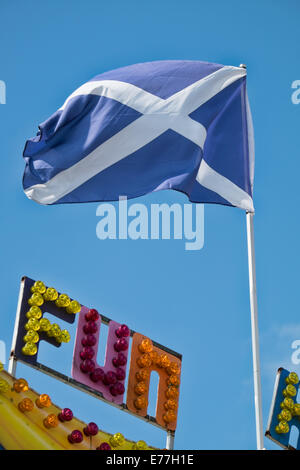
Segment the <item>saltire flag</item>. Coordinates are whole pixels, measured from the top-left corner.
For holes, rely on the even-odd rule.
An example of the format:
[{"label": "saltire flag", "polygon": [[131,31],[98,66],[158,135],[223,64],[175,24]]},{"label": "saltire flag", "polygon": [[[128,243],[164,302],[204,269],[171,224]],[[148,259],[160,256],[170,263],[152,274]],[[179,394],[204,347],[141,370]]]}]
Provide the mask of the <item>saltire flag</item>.
[{"label": "saltire flag", "polygon": [[198,61],[175,61],[142,63],[121,68],[101,74],[81,86],[69,96],[61,108],[40,125],[37,136],[27,141],[24,152],[26,165],[23,180],[24,191],[29,198],[41,204],[55,204],[118,200],[120,195],[134,198],[159,190],[172,189],[185,193],[192,202],[212,203],[238,207],[253,213],[254,145],[252,123],[246,88],[246,70],[241,67],[226,66]]}]

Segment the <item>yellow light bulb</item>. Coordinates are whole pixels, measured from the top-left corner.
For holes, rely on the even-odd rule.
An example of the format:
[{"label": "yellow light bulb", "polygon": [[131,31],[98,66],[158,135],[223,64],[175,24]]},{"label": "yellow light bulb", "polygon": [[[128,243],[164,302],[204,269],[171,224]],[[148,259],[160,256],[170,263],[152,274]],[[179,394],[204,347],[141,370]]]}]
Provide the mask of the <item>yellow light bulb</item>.
[{"label": "yellow light bulb", "polygon": [[78,301],[74,300],[72,301],[71,301],[69,305],[66,307],[66,311],[71,314],[75,314],[81,311],[81,305]]},{"label": "yellow light bulb", "polygon": [[33,305],[35,306],[30,307],[29,311],[26,314],[26,316],[28,319],[33,318],[40,319],[42,317],[42,313],[41,309],[37,306]]},{"label": "yellow light bulb", "polygon": [[25,328],[27,331],[31,330],[38,331],[40,329],[40,325],[39,320],[38,320],[35,318],[30,318],[25,325]]},{"label": "yellow light bulb", "polygon": [[295,385],[298,384],[299,380],[299,378],[297,374],[298,373],[292,372],[291,372],[285,380],[287,384]]},{"label": "yellow light bulb", "polygon": [[55,301],[58,297],[58,293],[55,288],[49,287],[43,295],[45,301]]},{"label": "yellow light bulb", "polygon": [[292,412],[293,416],[300,416],[300,404],[296,403],[297,404],[294,404]]},{"label": "yellow light bulb", "polygon": [[51,323],[48,319],[44,318],[42,318],[39,322],[40,330],[45,332],[49,331],[51,327]]},{"label": "yellow light bulb", "polygon": [[2,379],[0,379],[0,393],[6,393],[9,389],[10,388],[9,384],[6,380]]},{"label": "yellow light bulb", "polygon": [[42,295],[38,293],[33,293],[31,297],[28,300],[28,304],[31,306],[40,306],[44,303],[44,299]]},{"label": "yellow light bulb", "polygon": [[36,344],[31,342],[27,342],[22,349],[22,352],[24,355],[33,356],[37,354],[37,348]]},{"label": "yellow light bulb", "polygon": [[110,439],[110,443],[112,447],[118,447],[122,445],[125,441],[125,440],[124,436],[120,433],[115,433]]},{"label": "yellow light bulb", "polygon": [[68,343],[70,341],[71,337],[69,332],[65,329],[63,330],[61,330],[60,334],[57,336],[56,337],[57,342],[62,343]]},{"label": "yellow light bulb", "polygon": [[292,414],[289,410],[285,409],[283,409],[277,417],[279,421],[290,421],[292,418]]},{"label": "yellow light bulb", "polygon": [[134,445],[133,443],[132,449],[135,450],[146,450],[148,447],[145,441],[141,440],[137,441]]},{"label": "yellow light bulb", "polygon": [[61,330],[58,324],[54,323],[50,326],[52,327],[47,331],[48,336],[56,338],[60,336],[61,332]]},{"label": "yellow light bulb", "polygon": [[297,392],[296,388],[292,385],[290,384],[289,383],[283,391],[283,395],[286,397],[292,397],[296,396]]},{"label": "yellow light bulb", "polygon": [[42,294],[46,291],[46,287],[44,283],[41,281],[36,281],[31,288],[31,292],[33,293],[37,293]]},{"label": "yellow light bulb", "polygon": [[294,406],[294,402],[293,399],[289,398],[285,398],[280,404],[281,409],[284,409],[285,408],[291,411],[292,411]]},{"label": "yellow light bulb", "polygon": [[58,307],[62,307],[65,308],[69,306],[71,301],[70,300],[69,296],[65,294],[60,294],[58,298],[55,302]]},{"label": "yellow light bulb", "polygon": [[28,342],[37,343],[39,341],[39,337],[38,333],[37,333],[33,330],[28,330],[27,334],[23,337],[24,341],[24,342]]},{"label": "yellow light bulb", "polygon": [[287,422],[285,421],[280,421],[276,427],[275,428],[276,432],[279,434],[284,434],[289,432],[289,426]]}]

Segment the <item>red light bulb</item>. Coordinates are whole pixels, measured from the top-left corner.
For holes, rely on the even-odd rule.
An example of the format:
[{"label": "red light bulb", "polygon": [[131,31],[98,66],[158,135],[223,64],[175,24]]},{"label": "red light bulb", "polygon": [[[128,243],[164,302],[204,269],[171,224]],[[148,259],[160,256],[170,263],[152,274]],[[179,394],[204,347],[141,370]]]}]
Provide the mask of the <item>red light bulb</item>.
[{"label": "red light bulb", "polygon": [[70,408],[65,408],[59,413],[58,417],[61,422],[67,421],[71,421],[73,417],[73,413]]},{"label": "red light bulb", "polygon": [[130,330],[127,325],[124,324],[119,327],[119,328],[115,330],[115,333],[118,338],[124,337],[128,337],[130,334]]},{"label": "red light bulb", "polygon": [[86,436],[93,436],[97,435],[98,431],[98,427],[96,423],[92,422],[85,427],[83,431]]},{"label": "red light bulb", "polygon": [[116,370],[116,376],[117,380],[121,381],[124,380],[126,375],[125,370],[119,367]]},{"label": "red light bulb", "polygon": [[100,444],[101,445],[97,447],[96,450],[111,450],[111,449],[110,445],[106,442],[104,442]]},{"label": "red light bulb", "polygon": [[86,346],[80,353],[80,358],[83,360],[88,359],[92,359],[94,356],[95,352],[93,348],[89,346]]},{"label": "red light bulb", "polygon": [[116,383],[117,382],[117,378],[115,373],[112,371],[108,371],[105,375],[104,380],[103,378],[103,383],[106,385],[111,385]]},{"label": "red light bulb", "polygon": [[93,346],[95,345],[97,341],[95,336],[91,334],[88,334],[86,337],[82,338],[82,342],[81,340],[82,345],[86,347],[87,346]]},{"label": "red light bulb", "polygon": [[98,329],[97,325],[95,321],[90,321],[84,325],[83,330],[85,334],[92,334],[96,333]]},{"label": "red light bulb", "polygon": [[93,372],[95,368],[95,364],[93,360],[91,359],[86,359],[80,364],[80,368],[83,373],[89,373]]},{"label": "red light bulb", "polygon": [[105,376],[105,375],[104,371],[100,368],[96,368],[90,375],[91,380],[96,383],[103,380]]},{"label": "red light bulb", "polygon": [[121,395],[124,393],[125,389],[124,385],[120,382],[116,382],[118,383],[111,385],[110,389],[110,393],[114,396]]},{"label": "red light bulb", "polygon": [[68,437],[68,439],[71,444],[80,443],[83,441],[83,434],[78,430],[74,430]]},{"label": "red light bulb", "polygon": [[114,343],[114,348],[117,352],[124,351],[128,349],[128,343],[126,339],[124,338],[119,338],[115,344]]},{"label": "red light bulb", "polygon": [[98,320],[100,316],[97,310],[95,309],[90,309],[88,313],[85,316],[86,321],[96,321]]}]

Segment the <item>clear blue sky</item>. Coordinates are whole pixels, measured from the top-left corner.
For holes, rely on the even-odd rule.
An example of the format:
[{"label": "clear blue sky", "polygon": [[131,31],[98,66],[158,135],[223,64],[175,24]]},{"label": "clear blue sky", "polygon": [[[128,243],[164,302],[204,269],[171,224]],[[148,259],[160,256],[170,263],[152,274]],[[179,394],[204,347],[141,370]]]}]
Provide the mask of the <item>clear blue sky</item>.
[{"label": "clear blue sky", "polygon": [[[23,149],[26,139],[35,135],[38,124],[50,116],[73,90],[95,75],[110,69],[138,62],[166,59],[188,59],[209,61],[231,65],[247,64],[249,96],[253,114],[256,141],[255,218],[264,418],[266,424],[276,369],[281,365],[298,370],[291,363],[291,341],[300,338],[299,302],[299,215],[299,129],[300,107],[291,103],[291,82],[300,78],[299,3],[295,0],[286,1],[272,0],[242,2],[233,0],[143,2],[134,0],[105,2],[101,0],[0,1],[0,39],[1,49],[0,78],[7,84],[7,105],[0,105],[1,197],[1,315],[0,338],[10,346],[13,330],[19,283],[22,275],[40,279],[101,312],[182,353],[184,357],[178,429],[175,446],[184,449],[255,449],[255,434],[245,216],[242,210],[218,206],[205,206],[205,246],[200,252],[185,251],[182,241],[173,240],[145,241],[101,241],[96,238],[96,204],[44,207],[28,200],[22,192]],[[153,445],[164,447],[164,434],[157,429],[94,399],[62,385],[23,366],[19,366],[17,375],[26,377],[33,387],[49,394],[58,405],[71,407],[80,419],[97,422],[101,428],[111,432],[121,432],[131,439],[143,439]],[[42,343],[40,360],[69,374],[73,345],[67,345],[63,356]],[[188,202],[183,195],[167,191],[141,198],[139,202]],[[268,440],[266,448],[275,448]]]}]

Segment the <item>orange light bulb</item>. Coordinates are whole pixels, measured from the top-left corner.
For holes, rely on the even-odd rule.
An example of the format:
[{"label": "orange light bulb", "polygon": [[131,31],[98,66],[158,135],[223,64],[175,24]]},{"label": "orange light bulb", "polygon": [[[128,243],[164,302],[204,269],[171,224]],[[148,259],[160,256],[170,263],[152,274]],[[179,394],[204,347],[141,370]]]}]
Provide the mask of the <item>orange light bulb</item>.
[{"label": "orange light bulb", "polygon": [[49,429],[57,427],[59,423],[58,417],[54,414],[50,414],[44,419],[43,423],[46,428]]},{"label": "orange light bulb", "polygon": [[176,400],[172,399],[168,399],[167,402],[165,402],[164,406],[166,410],[176,410],[177,408],[177,404]]},{"label": "orange light bulb", "polygon": [[147,386],[146,382],[142,381],[136,384],[134,389],[136,394],[141,395],[143,395],[147,390]]},{"label": "orange light bulb", "polygon": [[138,396],[134,401],[134,405],[138,410],[147,408],[148,404],[147,399],[143,396]]},{"label": "orange light bulb", "polygon": [[137,381],[141,382],[142,381],[147,381],[149,379],[150,373],[148,369],[142,368],[144,369],[142,369],[136,373],[136,377]]},{"label": "orange light bulb", "polygon": [[13,390],[18,393],[25,392],[29,390],[28,384],[26,380],[22,378],[21,378],[14,382],[13,386]]},{"label": "orange light bulb", "polygon": [[152,365],[152,361],[150,355],[148,353],[144,353],[138,358],[137,363],[141,368],[148,367],[150,367]]},{"label": "orange light bulb", "polygon": [[165,354],[160,357],[160,365],[162,368],[166,368],[166,370],[169,366],[170,367],[171,362],[169,358],[166,354]]},{"label": "orange light bulb", "polygon": [[150,353],[153,349],[152,341],[150,339],[146,338],[145,338],[140,344],[138,347],[139,351],[143,353]]},{"label": "orange light bulb", "polygon": [[45,394],[41,394],[39,397],[36,401],[36,405],[40,408],[46,408],[50,407],[52,403],[50,398],[49,395]]},{"label": "orange light bulb", "polygon": [[165,392],[167,398],[174,399],[178,398],[178,389],[176,387],[172,386],[171,386],[166,390],[166,394]]},{"label": "orange light bulb", "polygon": [[171,423],[175,421],[176,419],[176,415],[174,411],[172,410],[168,410],[163,416],[164,421],[167,423]]},{"label": "orange light bulb", "polygon": [[31,399],[27,398],[24,398],[18,405],[19,410],[23,412],[28,412],[33,410],[34,406],[34,404]]},{"label": "orange light bulb", "polygon": [[180,380],[178,376],[176,375],[170,375],[167,381],[167,383],[169,386],[173,386],[178,387],[180,383]]},{"label": "orange light bulb", "polygon": [[179,375],[180,371],[180,369],[179,365],[175,362],[171,362],[170,366],[167,369],[167,373],[170,375]]}]

